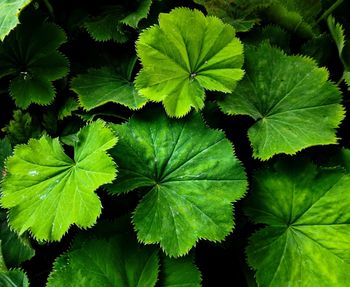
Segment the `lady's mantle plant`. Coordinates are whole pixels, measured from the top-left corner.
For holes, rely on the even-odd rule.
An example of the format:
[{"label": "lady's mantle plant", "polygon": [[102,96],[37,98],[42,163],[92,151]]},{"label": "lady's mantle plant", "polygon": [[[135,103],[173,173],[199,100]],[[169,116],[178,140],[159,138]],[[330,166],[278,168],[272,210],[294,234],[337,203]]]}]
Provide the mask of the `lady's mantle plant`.
[{"label": "lady's mantle plant", "polygon": [[350,4],[345,1],[318,0],[256,1],[197,0],[193,1],[147,0],[90,3],[64,0],[4,1],[0,2],[0,134],[0,286],[96,287],[245,286],[296,286],[345,287],[349,285],[350,257],[350,190],[349,111],[350,61],[348,40]]}]

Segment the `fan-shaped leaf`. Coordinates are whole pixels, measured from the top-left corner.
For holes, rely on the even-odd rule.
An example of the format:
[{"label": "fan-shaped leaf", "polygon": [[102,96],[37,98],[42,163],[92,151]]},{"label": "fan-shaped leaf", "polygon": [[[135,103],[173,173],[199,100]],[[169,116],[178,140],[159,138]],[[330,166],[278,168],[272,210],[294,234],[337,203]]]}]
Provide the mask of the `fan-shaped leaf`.
[{"label": "fan-shaped leaf", "polygon": [[29,229],[38,240],[59,240],[74,222],[78,227],[88,227],[94,224],[101,211],[101,204],[98,197],[94,192],[98,187],[106,183],[110,183],[116,176],[116,168],[111,158],[106,154],[107,150],[114,146],[117,140],[111,131],[105,127],[103,122],[99,120],[83,128],[77,135],[77,139],[74,146],[74,160],[65,154],[58,140],[43,135],[39,140],[31,139],[27,145],[20,145],[15,148],[14,155],[6,161],[7,174],[2,183],[2,193],[1,202],[2,206],[9,209],[9,222],[12,228],[20,234]]},{"label": "fan-shaped leaf", "polygon": [[199,115],[194,115],[184,120],[171,120],[164,115],[154,111],[141,116],[133,118],[127,123],[123,125],[114,125],[113,128],[120,139],[120,144],[111,152],[119,167],[119,174],[118,181],[110,187],[110,191],[116,193],[128,192],[140,187],[148,187],[149,191],[140,202],[135,211],[133,219],[139,240],[145,243],[159,243],[166,253],[172,256],[179,256],[188,252],[195,244],[199,238],[217,241],[223,240],[233,227],[232,203],[242,197],[247,187],[245,175],[240,163],[235,157],[231,145],[222,132],[208,129]]},{"label": "fan-shaped leaf", "polygon": [[323,170],[308,162],[298,161],[294,163],[290,162],[278,163],[272,168],[258,172],[255,177],[252,196],[247,203],[247,214],[257,223],[267,224],[268,226],[254,234],[251,238],[247,251],[249,264],[257,270],[256,277],[259,286],[277,287],[290,285],[297,286],[313,286],[326,287],[330,286],[347,287],[350,281],[350,200],[350,177],[344,174],[341,169],[331,169]]},{"label": "fan-shaped leaf", "polygon": [[10,84],[10,93],[14,99],[18,107],[27,108],[31,103],[35,103],[43,105],[49,104],[53,99],[55,95],[55,91],[52,82],[65,76],[68,72],[68,61],[57,49],[60,45],[66,41],[66,36],[62,29],[53,24],[47,23],[40,24],[22,23],[15,28],[5,39],[0,45],[0,77],[11,75],[14,77]]},{"label": "fan-shaped leaf", "polygon": [[256,123],[249,129],[248,135],[253,147],[253,156],[265,160],[279,153],[293,154],[307,147],[317,145],[333,144],[337,142],[335,131],[344,116],[344,111],[341,105],[341,94],[335,85],[328,81],[328,73],[326,69],[317,67],[311,59],[298,56],[288,56],[279,50],[264,44],[257,48],[251,48],[246,50],[246,65],[247,75],[238,85],[234,92],[226,97],[220,104],[224,112],[233,115],[237,114],[248,115],[255,119]]},{"label": "fan-shaped leaf", "polygon": [[0,3],[0,40],[2,41],[9,32],[14,28],[15,28],[18,23],[19,23],[18,16],[23,8],[24,8],[32,1],[30,0],[2,0]]},{"label": "fan-shaped leaf", "polygon": [[[79,96],[79,101],[83,108],[89,110],[102,105],[108,102],[112,102],[119,103],[128,107],[131,109],[138,109],[147,103],[147,99],[139,95],[132,82],[130,73],[128,76],[126,70],[118,71],[110,67],[102,67],[104,68],[90,70],[87,74],[78,75],[72,82],[72,90],[76,92]],[[130,65],[125,67],[125,69],[133,70],[132,69],[135,63],[135,58],[131,60]]]},{"label": "fan-shaped leaf", "polygon": [[223,23],[215,17],[206,17],[198,10],[193,11],[185,8],[178,8],[173,10],[168,14],[160,14],[158,24],[142,32],[136,44],[137,52],[141,60],[143,68],[136,78],[135,83],[141,94],[152,101],[162,102],[168,115],[178,117],[185,116],[193,107],[198,110],[204,107],[204,89],[226,92],[232,92],[237,81],[241,79],[243,75],[241,68],[243,61],[243,46],[235,36],[235,31],[231,26]]}]

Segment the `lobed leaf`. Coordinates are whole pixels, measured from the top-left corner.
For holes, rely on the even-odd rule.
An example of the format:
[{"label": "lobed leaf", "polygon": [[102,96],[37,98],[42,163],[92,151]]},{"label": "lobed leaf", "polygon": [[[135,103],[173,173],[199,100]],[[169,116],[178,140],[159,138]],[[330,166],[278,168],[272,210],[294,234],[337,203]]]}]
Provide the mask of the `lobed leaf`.
[{"label": "lobed leaf", "polygon": [[208,129],[199,115],[192,115],[185,120],[171,120],[161,113],[155,111],[133,118],[125,125],[113,125],[112,127],[120,140],[119,145],[110,152],[119,166],[119,180],[108,188],[113,193],[120,193],[132,191],[137,188],[146,187],[149,191],[142,199],[134,212],[133,221],[139,240],[147,244],[154,243],[159,243],[163,250],[171,256],[180,256],[186,254],[196,243],[197,239],[207,239],[213,241],[221,241],[233,229],[232,203],[242,197],[246,190],[247,183],[244,171],[240,163],[234,155],[231,144],[225,137],[223,132]]},{"label": "lobed leaf", "polygon": [[71,224],[75,224],[82,228],[87,228],[94,224],[101,211],[101,203],[94,191],[103,184],[109,183],[116,177],[116,168],[113,161],[106,152],[116,144],[117,139],[100,119],[80,130],[77,135],[77,139],[74,144],[74,160],[65,154],[57,138],[53,139],[45,135],[38,139],[31,139],[27,145],[20,145],[15,147],[14,154],[6,162],[6,174],[1,185],[2,191],[0,202],[3,207],[9,209],[9,223],[12,228],[21,235],[27,230],[30,230],[34,237],[39,240],[60,240]]},{"label": "lobed leaf", "polygon": [[328,80],[328,71],[323,68],[318,68],[312,59],[299,56],[288,56],[279,50],[271,47],[267,43],[255,48],[249,48],[246,52],[246,69],[247,73],[243,81],[238,84],[234,92],[223,99],[220,103],[223,112],[232,115],[248,115],[257,122],[248,129],[248,136],[253,147],[253,156],[262,160],[266,160],[279,153],[293,154],[305,148],[316,145],[336,144],[337,140],[335,131],[344,117],[344,109],[341,103],[341,94],[337,87]]},{"label": "lobed leaf", "polygon": [[309,162],[301,161],[279,162],[271,168],[257,172],[254,178],[253,193],[246,206],[246,212],[255,223],[261,223],[268,226],[256,232],[251,238],[247,250],[249,264],[257,271],[256,278],[259,286],[286,286],[292,284],[296,286],[336,286],[343,287],[347,286],[350,279],[349,269],[350,265],[350,216],[349,209],[350,205],[349,196],[350,176],[343,173],[343,169],[322,169]]},{"label": "lobed leaf", "polygon": [[166,14],[159,14],[159,25],[155,25],[141,33],[136,44],[137,53],[143,66],[135,80],[135,84],[141,95],[152,101],[162,102],[168,115],[174,117],[181,117],[190,112],[192,106],[198,111],[204,107],[205,89],[229,93],[234,89],[236,82],[242,78],[243,74],[241,68],[243,61],[243,46],[235,36],[235,32],[232,26],[223,23],[216,17],[205,17],[200,11],[183,8],[177,8]]}]

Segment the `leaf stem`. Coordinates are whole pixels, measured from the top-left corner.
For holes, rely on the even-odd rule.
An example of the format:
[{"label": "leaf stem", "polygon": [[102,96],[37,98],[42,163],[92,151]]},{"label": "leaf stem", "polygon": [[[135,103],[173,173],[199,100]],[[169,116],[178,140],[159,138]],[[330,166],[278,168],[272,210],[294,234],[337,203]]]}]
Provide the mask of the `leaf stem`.
[{"label": "leaf stem", "polygon": [[327,18],[338,6],[342,4],[344,0],[338,0],[325,11],[316,22],[316,24],[318,24],[323,20]]}]

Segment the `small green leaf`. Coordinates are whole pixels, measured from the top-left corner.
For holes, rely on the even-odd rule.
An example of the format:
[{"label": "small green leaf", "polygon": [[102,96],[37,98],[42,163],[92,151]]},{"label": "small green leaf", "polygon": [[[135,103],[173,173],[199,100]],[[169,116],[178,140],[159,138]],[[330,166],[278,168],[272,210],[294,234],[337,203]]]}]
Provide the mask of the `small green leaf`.
[{"label": "small green leaf", "polygon": [[70,97],[66,99],[66,100],[60,108],[58,112],[58,119],[61,120],[62,120],[67,117],[72,116],[72,114],[73,112],[78,110],[79,108],[79,104],[75,98]]},{"label": "small green leaf", "polygon": [[12,29],[16,27],[19,22],[18,17],[19,13],[33,0],[2,0],[0,3],[0,41],[1,41],[9,34]]},{"label": "small green leaf", "polygon": [[234,89],[236,82],[242,78],[243,72],[241,68],[243,61],[243,46],[235,36],[235,30],[229,25],[225,24],[215,17],[205,17],[200,11],[183,8],[173,9],[169,14],[159,14],[159,24],[145,30],[141,33],[136,45],[138,55],[141,60],[143,67],[135,80],[136,87],[142,95],[153,101],[162,102],[168,115],[174,117],[181,117],[190,112],[192,106],[198,111],[204,107],[205,89],[229,93]]},{"label": "small green leaf", "polygon": [[92,17],[84,23],[85,27],[93,39],[97,41],[104,41],[113,40],[119,43],[124,43],[130,38],[130,32],[126,29],[126,25],[136,29],[139,23],[142,19],[146,18],[149,12],[152,0],[134,0],[132,5],[126,1],[119,1],[118,5],[112,6],[107,6],[102,8],[102,12],[96,17]]},{"label": "small green leaf", "polygon": [[257,122],[248,130],[248,135],[253,148],[253,156],[262,160],[266,160],[279,153],[294,154],[299,151],[310,146],[332,144],[338,143],[335,131],[344,117],[344,109],[341,104],[341,94],[337,87],[328,80],[328,70],[319,67],[311,59],[299,56],[288,56],[279,50],[264,44],[257,48],[250,48],[246,50],[246,67],[247,75],[237,86],[234,92],[219,103],[224,113],[232,115],[249,115]]},{"label": "small green leaf", "polygon": [[16,270],[12,270],[5,272],[0,272],[0,286],[3,287],[29,287],[29,282],[27,276],[23,271],[14,269]]},{"label": "small green leaf", "polygon": [[327,287],[331,286],[344,287],[348,286],[350,281],[350,199],[349,195],[350,179],[349,175],[344,174],[342,169],[322,169],[309,162],[301,161],[279,162],[273,168],[262,170],[256,173],[254,180],[252,197],[247,201],[246,211],[250,218],[256,223],[269,225],[254,234],[251,238],[247,251],[249,264],[257,271],[256,278],[259,286],[263,287],[298,286],[312,286]]},{"label": "small green leaf", "polygon": [[18,237],[18,235],[9,229],[6,218],[6,214],[0,210],[0,235],[1,241],[0,243],[1,251],[5,264],[8,269],[17,267],[23,262],[33,257],[35,253],[34,249],[32,248],[28,239],[26,236]]},{"label": "small green leaf", "polygon": [[174,286],[181,287],[201,287],[201,275],[199,271],[193,262],[194,260],[193,256],[186,256],[186,257],[174,259],[175,258],[164,257],[162,264],[162,271],[160,275],[160,280],[158,286],[163,287],[170,287]]},{"label": "small green leaf", "polygon": [[94,224],[101,211],[101,203],[98,197],[94,192],[99,186],[110,182],[116,177],[116,166],[106,152],[116,144],[117,139],[101,120],[99,120],[85,127],[76,135],[79,139],[74,146],[74,160],[65,154],[57,138],[53,139],[47,136],[42,136],[39,140],[31,139],[27,145],[19,145],[15,147],[14,154],[6,162],[7,173],[2,183],[2,192],[1,203],[3,207],[9,209],[9,225],[21,235],[28,229],[39,240],[60,240],[71,224],[75,224],[82,228],[87,228]]},{"label": "small green leaf", "polygon": [[134,213],[133,220],[139,240],[147,244],[159,243],[166,253],[172,256],[180,256],[186,254],[196,243],[197,239],[207,239],[213,241],[221,241],[232,231],[233,227],[232,203],[242,197],[246,190],[247,183],[243,168],[235,156],[230,142],[226,139],[223,132],[212,130],[207,128],[198,114],[194,115],[182,120],[171,120],[157,110],[133,118],[125,125],[116,125],[112,127],[120,139],[119,145],[110,152],[117,162],[119,173],[118,180],[108,188],[112,193],[119,193],[128,192],[141,187],[146,187],[150,190],[141,200]]},{"label": "small green leaf", "polygon": [[13,145],[25,143],[31,138],[38,138],[41,134],[41,130],[38,122],[33,121],[31,115],[20,110],[15,110],[13,113],[13,120],[10,121],[9,124],[2,128],[2,131],[5,132],[7,137]]},{"label": "small green leaf", "polygon": [[344,73],[344,78],[345,82],[348,87],[349,92],[350,90],[350,71]]},{"label": "small green leaf", "polygon": [[0,45],[0,78],[8,75],[13,77],[10,83],[10,93],[18,107],[25,109],[32,103],[43,105],[51,103],[55,95],[55,91],[52,82],[66,76],[68,72],[68,60],[57,50],[60,45],[66,41],[66,36],[63,30],[54,24],[48,23],[37,24],[23,23],[16,27],[5,39]]},{"label": "small green leaf", "polygon": [[126,71],[122,74],[111,67],[102,67],[104,68],[90,70],[87,74],[78,75],[72,82],[72,90],[76,92],[79,96],[79,101],[82,107],[87,110],[90,110],[109,102],[113,102],[121,104],[133,109],[138,109],[145,105],[147,101],[147,99],[139,95],[131,80],[124,76]]},{"label": "small green leaf", "polygon": [[155,249],[138,245],[130,234],[118,234],[108,238],[98,238],[82,240],[82,237],[75,241],[70,251],[58,258],[54,265],[54,270],[50,275],[48,282],[47,287],[97,287],[108,287],[112,286],[125,287],[133,286],[142,287],[154,287],[157,280],[159,260]]},{"label": "small green leaf", "polygon": [[336,44],[340,58],[342,58],[342,53],[345,45],[345,41],[344,30],[341,24],[335,22],[335,20],[333,16],[331,14],[327,19],[327,21],[328,27],[333,38]]}]

